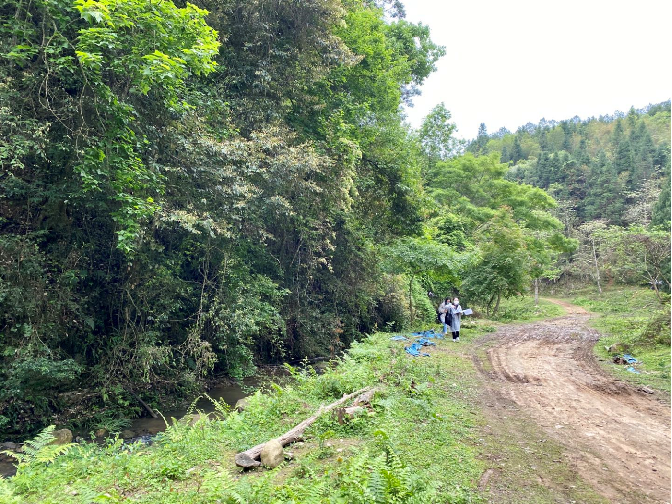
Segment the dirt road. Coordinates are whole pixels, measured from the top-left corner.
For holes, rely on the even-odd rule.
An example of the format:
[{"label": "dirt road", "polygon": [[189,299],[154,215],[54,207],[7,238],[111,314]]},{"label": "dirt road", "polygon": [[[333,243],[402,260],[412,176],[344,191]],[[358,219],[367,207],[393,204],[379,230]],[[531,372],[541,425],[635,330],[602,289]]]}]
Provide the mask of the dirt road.
[{"label": "dirt road", "polygon": [[[589,315],[581,308],[554,300],[565,307],[568,315],[552,320],[505,328],[477,340],[474,346],[474,361],[482,374],[485,388],[483,408],[497,436],[511,436],[512,442],[521,444],[527,441],[525,432],[511,433],[511,415],[523,415],[536,425],[544,435],[562,448],[562,460],[552,460],[563,465],[600,500],[617,503],[670,503],[670,406],[656,396],[644,392],[617,380],[605,373],[596,361],[592,349],[599,335],[587,325]],[[493,492],[493,501],[508,502],[505,495],[495,496],[504,486],[495,485],[499,472],[495,468],[484,475],[483,485]],[[538,483],[550,488],[562,486],[542,469],[537,476]],[[554,502],[583,502],[559,496]]]}]

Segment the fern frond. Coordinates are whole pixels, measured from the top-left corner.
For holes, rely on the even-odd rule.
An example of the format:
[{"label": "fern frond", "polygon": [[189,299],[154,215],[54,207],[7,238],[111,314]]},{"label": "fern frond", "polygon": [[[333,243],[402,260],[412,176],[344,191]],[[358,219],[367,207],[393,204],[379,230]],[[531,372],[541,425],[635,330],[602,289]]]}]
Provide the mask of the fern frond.
[{"label": "fern frond", "polygon": [[4,454],[14,458],[15,459],[20,463],[24,461],[27,458],[25,454],[21,453],[14,452],[7,450],[3,450],[5,451],[0,452],[0,454]]},{"label": "fern frond", "polygon": [[194,399],[190,405],[187,410],[187,414],[191,414],[196,410],[196,406],[198,402],[203,396],[201,394]]},{"label": "fern frond", "polygon": [[32,464],[48,464],[53,462],[57,457],[66,453],[75,445],[72,443],[57,445],[51,444],[55,438],[53,434],[55,427],[54,425],[50,425],[42,431],[32,440],[26,441],[23,447],[23,453],[3,452],[7,453],[19,461],[18,469],[21,469]]},{"label": "fern frond", "polygon": [[214,399],[206,393],[202,394],[212,403],[215,410],[221,417],[223,420],[229,415],[231,411],[231,407],[222,400],[218,400]]},{"label": "fern frond", "polygon": [[324,481],[317,484],[308,485],[306,494],[301,501],[303,504],[321,504],[324,496],[329,494],[326,491],[326,485]]},{"label": "fern frond", "polygon": [[10,485],[4,477],[0,477],[0,501],[4,504],[20,504],[21,500],[18,496],[14,495],[13,491]]},{"label": "fern frond", "polygon": [[387,502],[386,495],[386,484],[380,472],[382,471],[374,470],[370,476],[368,484],[368,489],[373,499],[376,504],[384,504]]},{"label": "fern frond", "polygon": [[42,431],[32,440],[26,441],[23,447],[23,452],[30,458],[32,458],[38,454],[41,449],[53,442],[55,438],[53,432],[55,429],[55,425],[50,425]]},{"label": "fern frond", "polygon": [[74,445],[73,443],[66,443],[68,444],[56,445],[49,445],[44,447],[35,455],[34,462],[39,463],[43,463],[48,464],[53,462],[58,456],[66,454]]},{"label": "fern frond", "polygon": [[232,490],[228,492],[227,493],[225,497],[226,501],[224,502],[232,502],[235,504],[245,504],[248,502],[247,499],[242,496],[236,492]]}]

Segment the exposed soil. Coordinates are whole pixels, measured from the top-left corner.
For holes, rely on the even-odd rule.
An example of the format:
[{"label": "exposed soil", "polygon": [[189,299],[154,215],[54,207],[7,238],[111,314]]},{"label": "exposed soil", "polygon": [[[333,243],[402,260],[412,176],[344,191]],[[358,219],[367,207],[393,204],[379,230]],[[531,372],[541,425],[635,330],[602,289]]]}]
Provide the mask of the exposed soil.
[{"label": "exposed soil", "polygon": [[[670,427],[670,407],[665,398],[645,392],[616,379],[605,372],[596,360],[592,349],[599,337],[598,333],[587,325],[590,316],[584,309],[553,299],[567,310],[567,316],[530,324],[504,327],[477,340],[473,347],[473,359],[483,378],[483,407],[492,436],[506,437],[506,443],[515,444],[529,452],[531,445],[538,453],[522,459],[527,467],[539,459],[539,468],[534,475],[535,483],[549,489],[548,495],[554,495],[550,502],[670,503],[671,472]],[[492,502],[530,502],[519,491],[514,498],[509,488],[517,483],[502,481],[508,477],[498,464],[485,471],[479,487],[490,492]],[[544,469],[544,448],[538,443],[541,436],[560,448],[560,455],[549,456],[549,460],[563,466],[564,481],[557,481],[554,470]],[[586,500],[577,497],[580,487],[586,488]],[[526,422],[533,423],[534,434],[527,428],[518,428]]]}]

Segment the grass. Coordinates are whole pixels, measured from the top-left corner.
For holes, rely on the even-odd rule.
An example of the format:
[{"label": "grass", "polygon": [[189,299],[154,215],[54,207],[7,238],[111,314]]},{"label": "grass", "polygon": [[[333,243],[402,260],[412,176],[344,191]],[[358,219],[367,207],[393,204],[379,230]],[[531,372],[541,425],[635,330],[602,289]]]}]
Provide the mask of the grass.
[{"label": "grass", "polygon": [[565,312],[561,307],[546,300],[540,298],[538,306],[535,306],[533,296],[517,296],[502,301],[499,311],[495,316],[491,317],[492,320],[508,323],[517,322],[529,322],[544,319],[562,316]]},{"label": "grass", "polygon": [[[636,385],[645,386],[661,391],[668,401],[670,397],[670,311],[669,296],[662,304],[651,290],[631,287],[605,289],[601,295],[591,290],[576,293],[569,301],[601,316],[593,319],[591,323],[602,335],[599,342],[595,347],[595,353],[600,360],[605,363],[604,367],[620,379]],[[613,358],[628,353],[637,359],[638,363],[633,366],[640,374],[636,374],[627,370],[628,366],[613,364]]]},{"label": "grass", "polygon": [[[0,502],[45,503],[136,502],[144,503],[285,502],[355,503],[360,502],[458,503],[479,502],[477,483],[484,469],[476,454],[475,429],[481,420],[471,404],[477,390],[470,361],[454,353],[430,349],[431,357],[411,358],[403,349],[403,342],[390,341],[390,334],[379,333],[353,346],[346,356],[320,376],[312,370],[291,369],[294,378],[282,386],[270,383],[249,398],[249,407],[243,413],[231,412],[221,403],[217,420],[199,419],[194,425],[173,421],[152,447],[139,444],[124,446],[119,439],[101,447],[93,444],[73,445],[66,454],[44,460],[35,459],[22,462],[15,477],[0,481]],[[367,385],[380,387],[370,410],[341,425],[334,416],[326,414],[308,429],[305,442],[293,448],[294,458],[277,469],[242,472],[233,465],[233,454],[279,435],[312,414],[320,406]],[[452,343],[439,342],[445,348]]]}]

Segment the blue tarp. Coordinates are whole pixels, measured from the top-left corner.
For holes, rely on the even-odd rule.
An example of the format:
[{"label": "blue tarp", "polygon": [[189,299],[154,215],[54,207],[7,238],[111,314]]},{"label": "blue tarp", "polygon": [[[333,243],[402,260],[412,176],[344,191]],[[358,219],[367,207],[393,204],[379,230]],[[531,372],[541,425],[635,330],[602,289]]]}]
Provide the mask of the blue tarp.
[{"label": "blue tarp", "polygon": [[633,364],[638,362],[637,359],[632,356],[628,354],[624,354],[622,358],[629,364]]},{"label": "blue tarp", "polygon": [[435,346],[436,344],[435,342],[431,341],[426,338],[420,338],[416,340],[416,342],[424,346]]},{"label": "blue tarp", "polygon": [[419,336],[427,338],[434,338],[443,339],[443,334],[439,332],[439,333],[435,332],[435,330],[427,330],[429,331],[418,332],[414,332],[410,334],[414,336]]},{"label": "blue tarp", "polygon": [[422,348],[422,345],[416,342],[409,346],[405,347],[406,352],[413,356],[430,356],[430,354],[418,351]]},{"label": "blue tarp", "polygon": [[[426,330],[428,331],[414,332],[409,335],[419,337],[409,346],[405,346],[404,348],[406,352],[413,356],[430,356],[430,354],[419,351],[424,346],[434,346],[437,344],[429,339],[443,339],[444,335],[440,332],[436,332],[435,330]],[[407,337],[399,335],[389,338],[393,341],[411,341]]]}]

